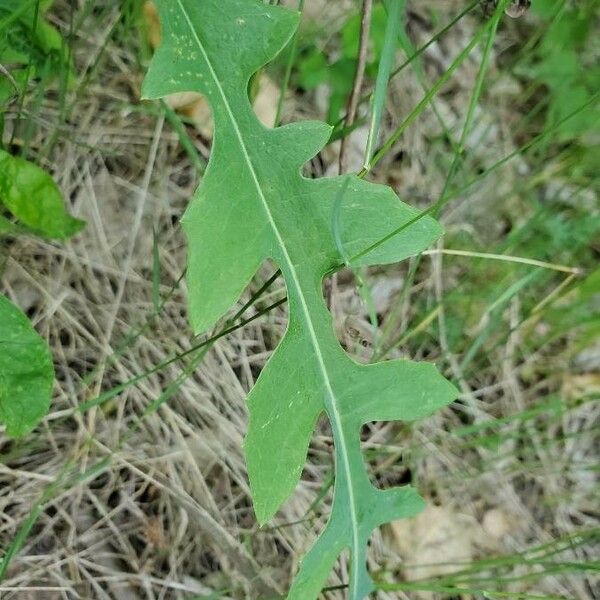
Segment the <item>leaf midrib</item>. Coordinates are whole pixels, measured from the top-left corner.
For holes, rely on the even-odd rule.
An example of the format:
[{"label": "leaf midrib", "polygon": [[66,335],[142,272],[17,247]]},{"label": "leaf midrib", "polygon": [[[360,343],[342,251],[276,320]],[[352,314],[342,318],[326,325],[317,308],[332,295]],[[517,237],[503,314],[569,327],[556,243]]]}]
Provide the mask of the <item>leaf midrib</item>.
[{"label": "leaf midrib", "polygon": [[[247,149],[240,129],[233,112],[208,55],[181,0],[176,0],[210,71],[211,76],[220,95],[230,120],[261,202],[282,253],[297,292],[321,373],[330,401],[331,413],[330,417],[337,435],[340,453],[344,464],[344,470],[347,480],[350,505],[353,543],[352,560],[353,566],[351,570],[354,584],[358,575],[359,536],[356,503],[352,482],[352,477],[347,448],[339,410],[336,397],[334,393],[315,330],[296,270],[289,254],[284,240],[272,215]],[[355,585],[351,586],[356,589]]]}]

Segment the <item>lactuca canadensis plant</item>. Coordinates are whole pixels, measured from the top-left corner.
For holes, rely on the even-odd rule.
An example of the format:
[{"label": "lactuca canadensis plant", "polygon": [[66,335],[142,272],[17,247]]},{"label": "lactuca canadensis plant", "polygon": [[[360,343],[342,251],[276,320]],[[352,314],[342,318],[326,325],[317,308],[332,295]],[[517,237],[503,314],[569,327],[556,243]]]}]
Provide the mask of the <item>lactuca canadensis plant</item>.
[{"label": "lactuca canadensis plant", "polygon": [[323,122],[299,122],[271,129],[259,123],[247,96],[249,79],[287,44],[298,25],[299,15],[293,11],[252,0],[158,0],[163,40],[152,60],[142,89],[145,99],[157,99],[177,92],[192,91],[202,93],[212,105],[215,129],[211,159],[200,186],[182,220],[189,242],[188,273],[191,321],[196,334],[206,331],[233,306],[263,261],[271,258],[280,268],[286,281],[289,304],[289,321],[285,335],[248,396],[250,419],[245,445],[246,458],[256,516],[261,524],[269,520],[296,487],[305,464],[308,445],[317,419],[324,411],[330,421],[335,444],[335,477],[334,498],[328,524],[303,562],[287,598],[295,600],[316,599],[341,551],[349,548],[351,565],[348,597],[357,600],[375,589],[366,568],[366,546],[373,529],[386,522],[418,513],[424,502],[411,486],[378,491],[370,482],[360,450],[360,426],[373,420],[418,420],[455,399],[456,390],[431,364],[400,360],[360,366],[349,357],[338,343],[322,293],[323,278],[345,263],[355,267],[396,262],[422,251],[442,234],[441,226],[429,216],[417,219],[417,211],[402,203],[390,188],[349,176],[313,180],[303,177],[300,168],[326,145],[332,129]]}]

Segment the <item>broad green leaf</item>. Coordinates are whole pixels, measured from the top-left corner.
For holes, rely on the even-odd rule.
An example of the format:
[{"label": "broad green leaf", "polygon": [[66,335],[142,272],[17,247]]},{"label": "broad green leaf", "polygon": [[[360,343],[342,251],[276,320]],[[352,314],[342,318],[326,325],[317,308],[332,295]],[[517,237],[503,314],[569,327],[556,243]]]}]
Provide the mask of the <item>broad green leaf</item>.
[{"label": "broad green leaf", "polygon": [[359,366],[345,353],[336,338],[322,292],[323,277],[344,262],[333,234],[334,208],[340,213],[336,228],[346,257],[361,256],[352,266],[389,263],[402,260],[423,250],[443,233],[431,217],[420,218],[381,245],[376,242],[416,217],[418,212],[401,202],[389,187],[371,184],[352,176],[313,180],[302,177],[300,168],[326,144],[332,129],[322,122],[300,122],[273,129],[265,128],[254,115],[247,93],[249,77],[280,51],[298,26],[298,13],[252,0],[158,0],[164,41],[153,58],[143,88],[144,98],[153,99],[184,91],[199,91],[211,102],[216,129],[211,159],[202,182],[182,221],[189,241],[188,276],[191,320],[196,333],[210,328],[235,302],[262,262],[270,258],[278,264],[286,280],[289,303],[289,321],[286,333],[248,397],[250,423],[245,445],[247,463],[256,516],[261,524],[271,518],[296,487],[306,460],[307,448],[318,416],[324,411],[330,420],[334,438],[336,477],[332,510],[326,529],[304,560],[288,597],[294,600],[316,599],[336,558],[345,548],[351,551],[350,599],[358,600],[374,589],[366,568],[366,548],[371,531],[382,523],[418,512],[424,503],[410,486],[381,492],[371,485],[360,450],[360,427],[372,420],[411,420],[424,417],[455,399],[457,391],[430,364],[401,361]]},{"label": "broad green leaf", "polygon": [[20,223],[35,233],[53,239],[66,239],[78,232],[84,227],[85,223],[70,216],[65,210],[64,202],[58,186],[46,172],[33,163],[0,150],[0,201]]},{"label": "broad green leaf", "polygon": [[50,404],[54,373],[50,351],[46,343],[35,331],[25,315],[4,296],[0,294],[0,422],[6,426],[7,432],[11,437],[20,437],[31,431],[45,415]]}]

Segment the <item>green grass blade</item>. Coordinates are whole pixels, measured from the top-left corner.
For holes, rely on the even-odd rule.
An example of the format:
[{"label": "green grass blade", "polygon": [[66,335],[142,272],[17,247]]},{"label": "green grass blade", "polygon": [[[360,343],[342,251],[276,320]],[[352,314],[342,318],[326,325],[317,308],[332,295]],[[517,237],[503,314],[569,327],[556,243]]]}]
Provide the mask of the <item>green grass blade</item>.
[{"label": "green grass blade", "polygon": [[389,82],[394,62],[398,36],[400,31],[402,14],[405,4],[405,0],[391,0],[387,3],[388,13],[388,18],[385,31],[384,43],[376,79],[375,89],[372,97],[371,118],[366,148],[363,168],[367,169],[372,157],[374,147],[377,142]]}]

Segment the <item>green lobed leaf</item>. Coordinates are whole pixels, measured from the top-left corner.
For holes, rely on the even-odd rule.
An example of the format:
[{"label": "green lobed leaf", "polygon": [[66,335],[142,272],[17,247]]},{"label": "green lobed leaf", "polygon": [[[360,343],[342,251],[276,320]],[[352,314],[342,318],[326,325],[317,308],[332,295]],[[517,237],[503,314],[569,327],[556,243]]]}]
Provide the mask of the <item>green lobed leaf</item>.
[{"label": "green lobed leaf", "polygon": [[85,225],[84,221],[72,217],[66,212],[63,199],[58,187],[51,177],[42,169],[36,165],[22,158],[13,156],[0,148],[0,204],[4,205],[19,222],[35,233],[45,237],[62,240],[70,237],[80,231]]},{"label": "green lobed leaf", "polygon": [[12,437],[20,437],[31,431],[45,415],[50,404],[54,373],[50,351],[46,343],[36,332],[25,315],[4,296],[0,294],[0,422],[6,425],[8,435]]},{"label": "green lobed leaf", "polygon": [[[372,530],[387,521],[416,514],[424,503],[410,486],[382,491],[371,485],[360,449],[360,425],[373,420],[412,420],[424,417],[455,399],[457,392],[430,364],[400,360],[361,366],[348,357],[336,338],[322,292],[323,277],[344,262],[332,232],[334,206],[339,212],[338,230],[345,256],[355,256],[415,217],[419,213],[400,201],[390,188],[365,182],[353,176],[313,180],[301,176],[300,168],[326,144],[332,129],[322,122],[300,122],[273,129],[265,128],[254,115],[247,93],[249,77],[280,51],[298,26],[298,13],[252,0],[158,0],[163,40],[153,59],[143,86],[143,96],[149,100],[184,91],[199,91],[209,100],[214,114],[215,136],[210,161],[202,182],[182,221],[189,241],[188,276],[191,320],[196,333],[210,328],[236,301],[263,261],[270,258],[279,265],[286,281],[289,303],[289,321],[285,336],[262,372],[248,399],[250,422],[244,447],[256,515],[261,524],[271,518],[296,487],[306,460],[307,449],[317,418],[324,411],[330,420],[334,438],[336,475],[332,512],[325,530],[303,561],[288,598],[295,600],[316,599],[336,558],[347,547],[351,556],[349,599],[358,600],[374,589],[366,568],[366,546]],[[443,230],[432,218],[423,217],[351,264],[355,266],[392,263],[420,252],[439,237]]]}]

